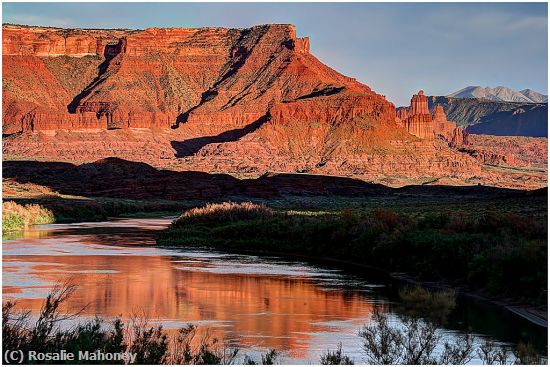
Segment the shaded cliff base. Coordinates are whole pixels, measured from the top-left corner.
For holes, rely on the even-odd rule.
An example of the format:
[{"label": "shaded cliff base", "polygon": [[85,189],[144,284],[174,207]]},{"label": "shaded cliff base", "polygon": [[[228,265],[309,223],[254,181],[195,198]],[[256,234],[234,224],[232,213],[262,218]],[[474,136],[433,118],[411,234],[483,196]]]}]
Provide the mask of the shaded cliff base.
[{"label": "shaded cliff base", "polygon": [[268,174],[253,179],[247,178],[241,179],[225,174],[210,174],[205,172],[160,170],[144,163],[132,162],[113,158],[80,165],[62,162],[3,161],[3,201],[11,200],[21,204],[39,204],[52,211],[58,221],[99,220],[124,214],[153,212],[174,213],[210,202],[231,200],[264,202],[275,208],[334,212],[346,209],[376,208],[380,207],[418,214],[436,208],[442,211],[462,210],[479,212],[492,210],[520,212],[537,217],[546,212],[546,188],[530,191],[483,186],[413,185],[396,188],[352,178],[303,174]]},{"label": "shaded cliff base", "polygon": [[354,197],[359,196],[386,196],[396,194],[425,195],[441,194],[446,195],[462,194],[467,195],[476,195],[480,193],[487,197],[504,194],[526,192],[522,190],[502,188],[480,185],[451,185],[437,184],[436,180],[432,180],[432,185],[412,185],[395,188],[383,184],[368,182],[358,178],[298,173],[268,173],[252,178],[238,178],[230,174],[210,173],[199,171],[179,171],[168,169],[160,169],[146,163],[129,161],[118,158],[104,158],[91,163],[76,164],[65,162],[17,160],[3,162],[3,179],[23,184],[34,184],[44,186],[63,195],[77,195],[101,197],[112,197],[141,200],[155,199],[174,200],[208,200],[229,196],[236,196],[266,198],[275,198],[287,195],[340,196]]},{"label": "shaded cliff base", "polygon": [[[281,172],[344,176],[394,187],[414,184],[481,185],[526,189],[534,189],[547,186],[547,138],[505,137],[469,135],[468,144],[451,149],[441,142],[410,141],[388,147],[364,147],[371,151],[336,155],[319,152],[292,152],[292,146],[300,149],[307,145],[297,138],[289,146],[291,150],[286,152],[262,143],[262,121],[248,128],[235,130],[191,132],[184,129],[172,130],[138,129],[103,131],[57,131],[16,134],[3,138],[3,154],[5,160],[17,160],[62,161],[78,164],[91,162],[109,157],[116,157],[132,161],[137,159],[156,168],[177,171],[198,171],[208,173],[226,173],[238,178],[257,178],[271,172]],[[288,144],[286,137],[282,142]]]}]

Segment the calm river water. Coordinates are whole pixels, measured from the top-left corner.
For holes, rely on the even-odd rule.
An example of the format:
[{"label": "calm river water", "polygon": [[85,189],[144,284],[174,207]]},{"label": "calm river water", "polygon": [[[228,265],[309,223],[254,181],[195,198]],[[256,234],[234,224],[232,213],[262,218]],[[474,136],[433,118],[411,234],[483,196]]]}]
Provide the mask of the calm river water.
[{"label": "calm river water", "polygon": [[[388,312],[394,312],[396,285],[386,280],[362,276],[333,268],[277,258],[227,254],[208,250],[155,248],[155,233],[169,225],[170,219],[118,219],[104,222],[38,226],[30,230],[3,238],[3,298],[17,298],[19,307],[38,311],[44,297],[55,283],[71,278],[79,287],[68,303],[69,309],[78,310],[85,306],[83,316],[99,316],[109,319],[119,316],[126,318],[134,314],[144,315],[172,330],[193,323],[239,347],[246,354],[253,356],[273,348],[283,353],[282,363],[318,363],[320,354],[342,342],[344,351],[358,363],[365,360],[357,332],[369,319],[375,305],[381,305]],[[490,336],[504,342],[516,343],[520,340],[529,340],[542,350],[546,348],[547,340],[546,330],[501,309],[468,301],[460,301],[451,318],[445,337],[451,337],[469,329],[481,338]]]}]

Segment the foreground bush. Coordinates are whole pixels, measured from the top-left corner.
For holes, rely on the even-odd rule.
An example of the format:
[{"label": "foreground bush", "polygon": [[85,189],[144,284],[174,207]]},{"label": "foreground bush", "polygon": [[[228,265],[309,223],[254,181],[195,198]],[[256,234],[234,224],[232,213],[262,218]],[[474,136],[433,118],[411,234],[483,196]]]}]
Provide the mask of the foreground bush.
[{"label": "foreground bush", "polygon": [[262,205],[225,203],[211,205],[185,212],[169,229],[159,237],[158,244],[166,246],[213,246],[232,251],[246,251],[285,254],[343,260],[381,268],[388,271],[399,271],[424,280],[445,282],[499,296],[512,297],[536,304],[545,305],[547,285],[547,227],[546,218],[536,219],[516,214],[492,212],[476,213],[447,212],[417,216],[407,215],[385,210],[365,211],[344,211],[340,214],[311,215],[306,213],[292,213],[276,212]]},{"label": "foreground bush", "polygon": [[[67,284],[54,288],[45,300],[36,322],[29,322],[29,312],[16,312],[14,302],[4,302],[2,309],[2,339],[3,350],[21,350],[26,357],[29,351],[44,353],[64,351],[76,355],[80,352],[122,353],[127,352],[134,354],[135,360],[97,361],[95,363],[117,363],[191,365],[218,365],[222,364],[269,365],[278,364],[280,353],[271,349],[258,360],[246,356],[239,358],[239,349],[221,343],[207,333],[199,336],[197,326],[189,325],[170,335],[161,326],[150,327],[145,319],[134,316],[126,326],[119,318],[108,324],[97,318],[69,329],[62,329],[59,322],[77,317],[79,313],[67,314],[60,311],[62,305],[71,295],[76,287]],[[431,293],[419,287],[404,289],[400,294],[402,300],[399,324],[392,323],[389,315],[375,307],[371,322],[360,329],[359,336],[362,340],[367,363],[374,364],[466,364],[476,356],[485,364],[539,364],[544,362],[531,345],[520,344],[514,349],[489,339],[476,346],[472,335],[468,334],[446,340],[443,335],[441,327],[446,321],[438,316],[449,314],[454,307],[454,292]],[[355,362],[344,353],[341,342],[334,351],[328,351],[320,356],[320,365],[351,365]],[[91,363],[78,361],[45,361],[52,364],[67,363]],[[417,311],[434,309],[433,313],[419,317]],[[10,363],[3,354],[4,364]],[[25,364],[32,362],[25,360]]]},{"label": "foreground bush", "polygon": [[[109,324],[97,318],[69,329],[61,329],[60,322],[78,317],[78,313],[70,314],[61,312],[61,306],[73,293],[75,287],[65,283],[54,288],[45,300],[35,323],[30,322],[30,312],[16,312],[15,303],[8,301],[2,305],[2,340],[3,350],[21,350],[26,357],[29,351],[39,353],[58,352],[62,350],[76,355],[80,352],[122,353],[127,352],[135,354],[134,364],[236,364],[238,349],[228,346],[207,334],[199,336],[197,326],[189,325],[180,329],[174,335],[166,332],[162,326],[150,327],[144,318],[133,317],[127,326],[118,318]],[[264,364],[273,364],[277,354],[274,350],[261,357]],[[87,364],[91,361],[68,361],[64,363],[78,363]],[[109,364],[117,363],[121,364],[129,361],[103,361]],[[247,357],[248,364],[257,364],[254,360]],[[63,363],[63,361],[48,361],[53,364]],[[4,354],[4,364],[10,363]],[[31,361],[25,361],[26,365]]]},{"label": "foreground bush", "polygon": [[452,338],[447,340],[438,324],[431,321],[404,315],[399,316],[401,323],[397,325],[391,322],[389,316],[375,308],[371,323],[363,327],[359,333],[367,359],[367,364],[435,365],[459,365],[468,364],[476,356],[482,364],[493,365],[505,365],[516,364],[523,365],[546,364],[543,359],[532,346],[521,343],[515,348],[488,339],[477,346],[474,342],[474,338],[470,333]]},{"label": "foreground bush", "polygon": [[[61,322],[77,318],[80,312],[66,313],[61,311],[62,306],[77,288],[69,282],[55,286],[45,300],[35,323],[30,321],[30,311],[16,311],[16,303],[9,301],[2,305],[2,350],[21,350],[26,357],[31,350],[37,353],[47,353],[64,351],[76,355],[80,352],[122,353],[126,352],[135,354],[134,364],[209,365],[227,365],[239,363],[272,365],[278,361],[279,353],[272,349],[256,360],[246,356],[239,358],[239,350],[211,336],[208,331],[201,333],[195,325],[190,324],[172,333],[165,331],[162,326],[151,327],[144,317],[133,316],[126,326],[119,318],[108,323],[98,318],[67,329],[61,329]],[[73,363],[90,364],[94,361],[44,361],[45,364]],[[95,361],[99,364],[123,364],[131,361],[114,361]],[[3,354],[3,364],[11,363]],[[28,364],[33,362],[25,360],[23,364]]]},{"label": "foreground bush", "polygon": [[321,356],[320,360],[320,364],[325,365],[353,365],[354,363],[352,359],[344,354],[342,350],[342,344],[340,343],[335,351],[330,350]]},{"label": "foreground bush", "polygon": [[50,210],[35,204],[20,205],[12,201],[8,201],[2,203],[2,228],[3,232],[21,230],[35,224],[43,224],[52,223],[56,220],[53,214]]}]

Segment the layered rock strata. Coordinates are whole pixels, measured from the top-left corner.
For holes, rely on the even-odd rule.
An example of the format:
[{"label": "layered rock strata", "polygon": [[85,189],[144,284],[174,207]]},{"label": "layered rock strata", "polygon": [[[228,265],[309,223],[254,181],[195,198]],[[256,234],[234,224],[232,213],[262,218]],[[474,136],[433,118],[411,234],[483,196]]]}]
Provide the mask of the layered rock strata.
[{"label": "layered rock strata", "polygon": [[[452,147],[460,144],[463,134],[450,128],[452,123],[438,115],[437,121],[428,113],[426,96],[421,93],[414,97],[408,114],[397,119],[395,106],[366,86],[329,68],[311,55],[309,38],[297,38],[294,25],[270,24],[244,29],[207,28],[193,29],[97,30],[67,29],[3,25],[3,133],[10,136],[4,139],[3,152],[9,156],[67,160],[84,162],[112,156],[148,162],[156,166],[172,166],[179,170],[194,169],[212,172],[259,175],[267,171],[316,173],[358,176],[366,179],[381,180],[388,176],[438,177],[443,176],[469,177],[480,172],[481,166],[478,160]],[[433,132],[442,134],[447,141],[444,145]]]},{"label": "layered rock strata", "polygon": [[[309,54],[309,39],[297,38],[294,25],[268,25],[242,29],[205,28],[197,29],[163,29],[153,28],[142,31],[95,30],[73,30],[5,25],[3,29],[4,87],[4,105],[3,124],[6,132],[68,129],[171,128],[183,123],[222,126],[243,126],[256,121],[276,105],[326,95],[334,95],[340,101],[347,99],[354,105],[352,115],[367,114],[390,122],[394,114],[393,105],[367,87],[330,69]],[[350,117],[347,111],[341,118]]]}]

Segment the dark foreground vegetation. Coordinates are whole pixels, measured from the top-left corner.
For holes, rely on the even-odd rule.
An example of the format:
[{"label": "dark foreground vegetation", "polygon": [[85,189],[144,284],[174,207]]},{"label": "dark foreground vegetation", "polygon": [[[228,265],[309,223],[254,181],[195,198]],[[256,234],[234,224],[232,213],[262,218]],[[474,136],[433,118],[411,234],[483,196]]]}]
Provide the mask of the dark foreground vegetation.
[{"label": "dark foreground vegetation", "polygon": [[[3,328],[2,333],[4,350],[22,351],[24,356],[28,356],[30,350],[39,353],[48,353],[64,351],[76,355],[80,352],[121,353],[135,353],[134,364],[234,364],[239,350],[226,345],[213,338],[197,333],[197,326],[189,325],[171,334],[164,330],[162,326],[150,326],[144,317],[134,316],[126,326],[119,318],[109,323],[97,318],[66,329],[61,326],[63,322],[76,319],[79,313],[68,314],[61,311],[61,306],[75,290],[74,286],[64,284],[53,289],[44,302],[37,319],[34,323],[30,321],[30,312],[16,311],[16,304],[9,301],[3,304],[2,312]],[[58,364],[62,363],[75,364],[89,364],[95,362],[87,360],[79,361],[47,361],[39,363]],[[129,363],[129,360],[95,361],[100,364],[120,364]],[[269,352],[263,359],[275,358],[275,352]],[[4,354],[4,364],[10,363]],[[249,364],[255,361],[245,356]],[[31,364],[34,362],[26,359],[24,364]]]},{"label": "dark foreground vegetation", "polygon": [[[3,351],[21,350],[26,357],[31,350],[37,353],[50,353],[63,351],[77,355],[81,352],[100,353],[132,353],[134,357],[116,361],[44,361],[39,364],[81,363],[116,364],[130,363],[139,364],[262,364],[269,365],[281,363],[281,353],[272,349],[258,358],[252,358],[238,349],[199,331],[195,325],[189,325],[172,333],[165,331],[162,326],[150,326],[146,319],[133,317],[126,326],[120,319],[107,323],[98,318],[72,327],[62,327],[62,322],[78,317],[78,313],[66,314],[60,311],[62,305],[76,288],[67,284],[55,288],[45,300],[39,315],[34,323],[30,321],[30,312],[16,311],[15,303],[5,302],[2,309],[3,333]],[[433,293],[419,287],[402,289],[400,293],[401,300],[396,313],[401,326],[390,320],[390,316],[382,309],[376,308],[372,316],[372,320],[359,331],[358,336],[363,342],[364,358],[357,362],[344,354],[341,343],[336,348],[321,355],[319,363],[329,365],[362,363],[381,364],[466,364],[475,357],[485,364],[537,364],[545,362],[530,345],[520,344],[516,348],[487,339],[481,342],[469,334],[451,338],[442,333],[442,327],[455,305],[454,291]],[[4,364],[11,363],[4,354]],[[24,364],[38,363],[25,359]]]},{"label": "dark foreground vegetation", "polygon": [[212,204],[186,211],[158,239],[159,244],[165,246],[210,246],[226,250],[290,255],[346,261],[394,272],[402,272],[421,280],[441,283],[488,295],[511,299],[545,307],[547,298],[547,215],[536,216],[518,211],[476,210],[475,206],[464,211],[447,208],[443,210],[402,211],[378,209],[346,209],[334,212],[274,210],[262,204],[225,202],[221,204]]}]

